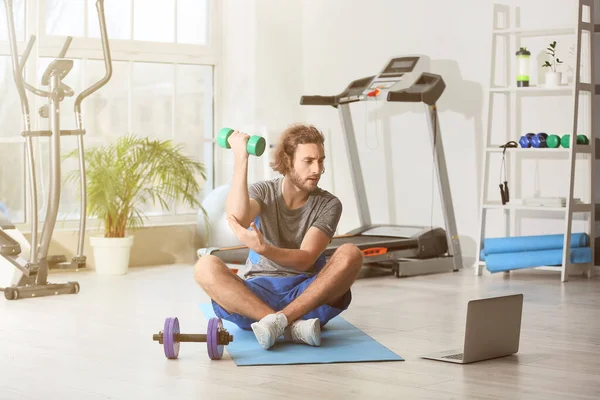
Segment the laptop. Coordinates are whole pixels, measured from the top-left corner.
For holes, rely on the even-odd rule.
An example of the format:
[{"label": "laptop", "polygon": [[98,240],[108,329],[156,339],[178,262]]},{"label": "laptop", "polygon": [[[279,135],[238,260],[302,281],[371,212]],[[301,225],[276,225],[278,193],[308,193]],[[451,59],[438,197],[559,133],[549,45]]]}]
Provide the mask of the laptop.
[{"label": "laptop", "polygon": [[519,347],[523,300],[523,294],[511,295],[473,300],[469,301],[467,311],[466,325],[463,349],[445,351],[426,355],[420,358],[463,364],[507,356],[517,353]]}]

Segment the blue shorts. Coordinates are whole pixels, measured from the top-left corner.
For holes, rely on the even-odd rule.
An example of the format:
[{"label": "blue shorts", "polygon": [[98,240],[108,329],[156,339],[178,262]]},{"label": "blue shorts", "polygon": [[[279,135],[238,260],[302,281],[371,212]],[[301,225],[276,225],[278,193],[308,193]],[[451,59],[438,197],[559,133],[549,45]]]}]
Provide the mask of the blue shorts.
[{"label": "blue shorts", "polygon": [[[302,274],[301,275],[281,277],[273,277],[261,276],[244,280],[244,283],[254,294],[275,311],[280,311],[284,308],[302,293],[316,278],[317,274],[312,275]],[[348,308],[351,302],[352,297],[350,289],[336,303],[336,307],[325,304],[309,312],[299,319],[306,319],[319,318],[321,327]],[[234,323],[241,328],[247,330],[251,330],[251,324],[257,321],[238,314],[230,314],[218,304],[212,300],[213,309],[217,317]]]}]

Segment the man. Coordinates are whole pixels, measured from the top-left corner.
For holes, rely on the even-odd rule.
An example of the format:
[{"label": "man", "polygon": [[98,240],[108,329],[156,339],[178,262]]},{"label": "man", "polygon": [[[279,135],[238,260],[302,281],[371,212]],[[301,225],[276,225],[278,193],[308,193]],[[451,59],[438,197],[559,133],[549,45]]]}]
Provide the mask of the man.
[{"label": "man", "polygon": [[348,307],[351,300],[350,288],[362,267],[363,254],[355,245],[343,244],[325,264],[324,252],[335,233],[343,206],[337,197],[317,186],[324,171],[324,137],[315,127],[297,124],[291,126],[283,132],[271,167],[283,176],[275,179],[255,183],[249,187],[247,182],[248,156],[246,145],[249,136],[236,131],[228,139],[235,158],[233,179],[226,203],[226,210],[230,227],[239,239],[250,251],[243,280],[236,275],[216,256],[201,257],[195,267],[195,279],[211,298],[215,314],[220,318],[234,322],[243,329],[252,329],[260,345],[268,350],[281,335],[294,342],[320,346],[321,327]]}]

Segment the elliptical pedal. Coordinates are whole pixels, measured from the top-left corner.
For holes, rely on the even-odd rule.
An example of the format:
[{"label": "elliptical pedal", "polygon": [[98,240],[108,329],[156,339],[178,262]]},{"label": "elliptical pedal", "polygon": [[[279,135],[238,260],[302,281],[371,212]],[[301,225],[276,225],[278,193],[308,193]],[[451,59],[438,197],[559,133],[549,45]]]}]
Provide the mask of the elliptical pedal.
[{"label": "elliptical pedal", "polygon": [[61,255],[48,256],[48,265],[50,270],[73,270],[78,271],[79,269],[83,269],[87,267],[86,261],[87,261],[86,256],[78,257],[77,256],[73,257],[71,261],[67,261],[67,256]]}]

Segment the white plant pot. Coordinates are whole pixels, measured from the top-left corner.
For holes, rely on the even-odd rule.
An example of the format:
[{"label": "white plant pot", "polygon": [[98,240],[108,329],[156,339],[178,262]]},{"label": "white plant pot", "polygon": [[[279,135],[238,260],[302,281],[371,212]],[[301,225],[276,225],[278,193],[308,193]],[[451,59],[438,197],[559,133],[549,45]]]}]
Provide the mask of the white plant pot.
[{"label": "white plant pot", "polygon": [[562,73],[560,72],[555,72],[549,71],[551,72],[546,72],[545,79],[546,77],[546,87],[550,87],[551,88],[560,86],[562,78]]},{"label": "white plant pot", "polygon": [[131,249],[133,242],[133,236],[121,238],[110,238],[95,236],[90,237],[90,243],[93,249],[93,253],[95,266],[95,270],[98,275],[122,275],[127,273],[129,264]]}]

